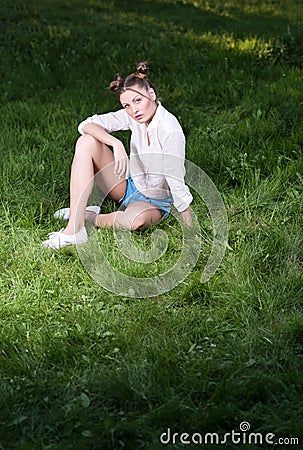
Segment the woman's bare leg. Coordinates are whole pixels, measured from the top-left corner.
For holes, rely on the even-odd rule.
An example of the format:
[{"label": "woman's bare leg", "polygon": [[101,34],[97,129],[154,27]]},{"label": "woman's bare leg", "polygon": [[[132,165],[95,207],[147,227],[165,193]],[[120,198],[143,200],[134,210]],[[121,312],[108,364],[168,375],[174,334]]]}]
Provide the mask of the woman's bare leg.
[{"label": "woman's bare leg", "polygon": [[127,183],[126,180],[120,180],[114,173],[114,157],[112,152],[108,147],[91,136],[86,134],[80,137],[77,142],[71,170],[70,187],[70,215],[68,223],[62,233],[71,234],[79,232],[84,226],[86,206],[93,187],[94,179],[94,173],[102,170],[101,179],[97,180],[101,183],[104,190],[109,193],[112,199],[117,201],[121,199],[125,192]]},{"label": "woman's bare leg", "polygon": [[147,228],[152,224],[159,222],[163,215],[159,208],[146,202],[134,202],[125,209],[125,211],[119,211],[113,212],[109,214],[101,214],[97,215],[95,222],[95,226],[102,227],[112,228],[114,227],[132,230],[144,229]]}]

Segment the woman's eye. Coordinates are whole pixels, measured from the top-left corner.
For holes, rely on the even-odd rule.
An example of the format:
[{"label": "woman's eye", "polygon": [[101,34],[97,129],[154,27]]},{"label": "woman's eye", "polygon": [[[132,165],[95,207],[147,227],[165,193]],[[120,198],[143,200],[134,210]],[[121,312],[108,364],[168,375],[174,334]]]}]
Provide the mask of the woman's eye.
[{"label": "woman's eye", "polygon": [[141,99],[139,98],[135,100],[135,103],[140,103],[141,101]]}]

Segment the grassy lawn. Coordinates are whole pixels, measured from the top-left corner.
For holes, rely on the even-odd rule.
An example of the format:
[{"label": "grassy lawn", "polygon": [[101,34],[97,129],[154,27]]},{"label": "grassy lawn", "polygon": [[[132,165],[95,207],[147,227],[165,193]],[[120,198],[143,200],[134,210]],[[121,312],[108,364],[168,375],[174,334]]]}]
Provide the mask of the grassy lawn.
[{"label": "grassy lawn", "polygon": [[[0,450],[31,450],[194,449],[199,448],[270,449],[302,448],[303,442],[303,289],[302,183],[303,175],[303,8],[303,0],[175,0],[50,0],[16,1],[0,0],[0,37],[1,151],[0,278]],[[157,87],[164,106],[178,117],[187,137],[187,159],[201,168],[214,182],[224,201],[229,224],[228,248],[217,272],[203,285],[199,281],[212,243],[212,227],[203,201],[195,192],[193,208],[200,222],[203,236],[199,260],[187,278],[170,291],[152,298],[134,298],[113,294],[91,279],[74,247],[55,252],[41,248],[41,240],[62,225],[52,216],[55,210],[68,204],[70,167],[79,122],[91,114],[119,108],[118,100],[105,90],[116,71],[127,75],[142,58],[150,60],[151,78]],[[98,231],[98,240],[120,269],[141,277],[165,270],[179,257],[182,236],[175,216],[158,226],[170,237],[166,254],[155,263],[127,265],[124,257],[115,251],[112,231]],[[226,442],[186,443],[195,434],[217,433],[221,438],[234,430],[241,441],[229,437]],[[148,250],[154,230],[133,234],[134,244]],[[249,432],[258,433],[264,441],[248,441]],[[272,432],[276,445],[264,440]],[[119,135],[127,143],[129,135]]]}]

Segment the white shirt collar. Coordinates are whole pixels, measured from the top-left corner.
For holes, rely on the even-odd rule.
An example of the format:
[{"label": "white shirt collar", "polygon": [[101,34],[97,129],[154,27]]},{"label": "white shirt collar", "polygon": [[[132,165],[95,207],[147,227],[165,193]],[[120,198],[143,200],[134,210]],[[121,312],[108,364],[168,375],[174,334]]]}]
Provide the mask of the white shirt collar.
[{"label": "white shirt collar", "polygon": [[163,115],[165,110],[160,101],[157,101],[158,105],[155,113],[150,123],[146,127],[149,131],[157,128],[160,121]]}]

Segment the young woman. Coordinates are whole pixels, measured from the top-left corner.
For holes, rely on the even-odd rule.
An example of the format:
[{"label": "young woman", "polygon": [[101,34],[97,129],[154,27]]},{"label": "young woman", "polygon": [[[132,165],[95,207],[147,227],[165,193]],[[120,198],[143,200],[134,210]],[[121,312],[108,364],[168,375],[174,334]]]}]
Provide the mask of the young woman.
[{"label": "young woman", "polygon": [[[184,181],[185,138],[181,127],[177,119],[163,107],[157,98],[156,89],[146,76],[148,68],[146,63],[138,63],[136,72],[123,79],[119,73],[110,84],[109,90],[118,94],[122,109],[112,112],[90,117],[79,124],[79,131],[81,135],[76,144],[74,159],[72,163],[70,185],[70,208],[65,211],[65,218],[69,220],[65,229],[50,234],[48,239],[41,245],[56,249],[69,245],[83,243],[88,239],[84,221],[94,215],[94,222],[97,227],[118,227],[134,230],[145,228],[167,217],[173,204],[182,215],[186,225],[190,226],[192,220],[189,206],[192,200],[192,196]],[[98,209],[87,208],[87,203],[93,187],[95,173],[100,188],[115,201],[122,203],[124,209],[107,214],[98,214]],[[119,130],[131,130],[130,151],[129,158],[121,141],[110,133]]]}]

